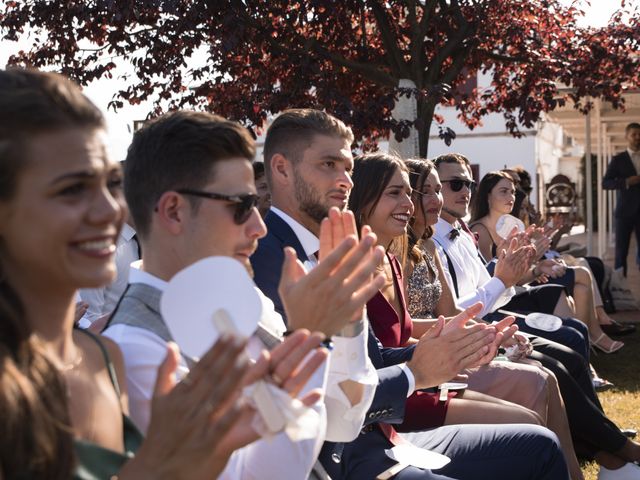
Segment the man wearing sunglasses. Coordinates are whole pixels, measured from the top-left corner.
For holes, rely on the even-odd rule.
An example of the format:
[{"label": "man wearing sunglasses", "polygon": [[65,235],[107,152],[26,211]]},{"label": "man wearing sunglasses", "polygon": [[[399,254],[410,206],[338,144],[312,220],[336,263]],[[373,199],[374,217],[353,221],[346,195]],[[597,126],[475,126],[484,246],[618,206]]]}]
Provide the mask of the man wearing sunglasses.
[{"label": "man wearing sunglasses", "polygon": [[[142,265],[131,269],[129,284],[104,333],[118,343],[124,355],[132,419],[143,432],[147,428],[157,368],[163,361],[171,335],[160,314],[159,304],[163,289],[176,273],[201,259],[213,256],[233,257],[251,271],[249,259],[266,230],[258,211],[256,190],[251,162],[255,153],[254,142],[244,127],[211,114],[179,111],[155,119],[136,133],[129,149],[126,163],[125,186],[126,197],[142,246]],[[268,299],[262,295],[263,306],[259,329],[249,341],[248,351],[255,355],[263,349],[271,350],[269,367],[266,380],[300,401],[299,406],[315,410],[307,426],[314,438],[291,439],[289,433],[277,432],[268,439],[254,441],[233,454],[221,478],[306,478],[315,462],[318,450],[325,436],[326,410],[331,409],[327,384],[334,377],[324,361],[327,351],[317,348],[323,336],[301,329],[282,339],[286,327]],[[334,260],[342,255],[350,255],[363,265],[363,279],[351,278],[354,295],[362,288],[369,289],[369,279],[381,257],[374,255],[369,245],[357,243],[330,253],[335,268],[307,275],[297,272],[296,278],[289,278],[287,299],[296,316],[323,315],[324,301],[344,311],[347,317],[364,307],[365,300],[351,304],[336,298],[336,288],[326,288],[326,298],[313,301],[310,288],[321,288],[335,276],[350,278],[350,268]],[[234,437],[243,445],[259,438],[252,416],[247,417]],[[357,432],[361,421],[356,417],[353,421],[343,420],[344,430]],[[183,357],[177,371],[183,375],[189,371],[190,359]],[[366,356],[359,359],[367,374]],[[365,408],[371,398],[364,398]]]}]

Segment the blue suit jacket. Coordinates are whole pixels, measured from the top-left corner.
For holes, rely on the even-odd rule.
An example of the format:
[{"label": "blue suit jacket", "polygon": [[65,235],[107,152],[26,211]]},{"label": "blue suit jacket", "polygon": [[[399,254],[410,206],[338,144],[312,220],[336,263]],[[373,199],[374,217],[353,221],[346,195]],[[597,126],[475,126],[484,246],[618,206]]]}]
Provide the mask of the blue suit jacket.
[{"label": "blue suit jacket", "polygon": [[[368,353],[373,365],[377,370],[379,381],[372,404],[366,416],[365,426],[383,421],[387,423],[399,423],[403,420],[408,388],[408,379],[398,364],[410,360],[414,347],[400,348],[383,348],[369,327]],[[286,319],[283,306],[277,291],[284,259],[283,247],[289,246],[295,249],[300,260],[304,262],[308,259],[296,235],[286,222],[276,214],[270,211],[264,219],[269,233],[259,241],[258,248],[251,258],[251,262],[254,272],[254,280],[258,287],[274,302],[276,310]],[[355,455],[360,457],[364,454],[385,455],[380,451],[371,449],[370,444],[379,444],[382,432],[376,427],[363,430],[359,437],[349,444],[336,444],[326,441],[319,458],[332,479],[346,478],[348,474],[349,457]],[[337,452],[341,452],[342,462],[338,463],[331,456]]]},{"label": "blue suit jacket", "polygon": [[640,183],[627,189],[625,180],[629,177],[639,174],[635,169],[629,153],[626,150],[614,156],[608,166],[602,181],[602,187],[605,189],[617,189],[617,202],[614,215],[618,218],[628,218],[635,221],[640,215]]}]

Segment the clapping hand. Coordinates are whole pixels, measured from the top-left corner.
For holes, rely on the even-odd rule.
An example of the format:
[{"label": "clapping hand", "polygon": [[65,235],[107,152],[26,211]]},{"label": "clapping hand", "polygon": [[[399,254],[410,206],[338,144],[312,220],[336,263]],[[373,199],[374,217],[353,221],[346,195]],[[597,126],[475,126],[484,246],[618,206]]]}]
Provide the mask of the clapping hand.
[{"label": "clapping hand", "polygon": [[364,227],[359,240],[353,215],[350,211],[342,212],[333,207],[321,224],[319,265],[308,273],[297,258],[294,249],[285,248],[285,257],[279,291],[287,316],[290,329],[305,328],[310,330],[323,332],[326,336],[331,336],[338,332],[351,322],[361,320],[366,302],[383,286],[384,279],[382,275],[376,273],[376,267],[381,263],[384,253],[382,247],[376,247],[376,237],[368,227]]},{"label": "clapping hand", "polygon": [[497,332],[495,327],[480,323],[466,325],[470,320],[477,316],[482,309],[482,303],[478,302],[462,312],[445,324],[444,316],[439,317],[437,323],[421,337],[416,345],[412,358],[407,364],[415,378],[416,389],[420,389],[432,387],[453,378],[463,370],[480,364],[487,359],[493,349],[495,355],[494,341],[502,333]]},{"label": "clapping hand", "polygon": [[245,341],[233,336],[222,336],[218,341],[192,369],[186,379],[176,385],[175,374],[179,361],[178,345],[169,344],[167,356],[159,368],[152,403],[152,413],[147,435],[135,458],[126,464],[119,474],[119,479],[182,478],[196,480],[214,478],[223,470],[229,455],[216,448],[229,432],[242,419],[245,407],[239,400],[245,376],[251,367],[248,358],[244,353]]},{"label": "clapping hand", "polygon": [[529,246],[524,246],[518,247],[519,238],[512,238],[508,249],[500,251],[498,256],[498,260],[495,267],[494,276],[502,281],[506,288],[508,288],[516,284],[528,270],[533,249]]},{"label": "clapping hand", "polygon": [[[170,344],[166,358],[159,368],[152,404],[152,415],[146,439],[133,460],[118,474],[120,479],[176,478],[196,480],[215,478],[221,473],[233,451],[259,439],[259,434],[251,427],[255,412],[241,397],[242,388],[261,379],[271,380],[293,397],[298,395],[311,376],[326,359],[328,351],[318,348],[322,334],[296,331],[270,352],[263,352],[254,364],[244,353],[246,342],[234,336],[223,335],[181,382],[176,384],[175,374],[179,361],[179,352],[176,344]],[[299,400],[305,405],[312,405],[321,398],[321,391],[311,391]]]}]

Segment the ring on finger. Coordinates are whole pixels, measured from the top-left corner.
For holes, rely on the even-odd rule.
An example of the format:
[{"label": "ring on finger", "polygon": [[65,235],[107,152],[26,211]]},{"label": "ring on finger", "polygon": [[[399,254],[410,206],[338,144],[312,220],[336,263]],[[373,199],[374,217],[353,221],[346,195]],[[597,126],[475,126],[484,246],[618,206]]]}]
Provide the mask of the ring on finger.
[{"label": "ring on finger", "polygon": [[186,387],[189,388],[193,385],[193,380],[189,375],[185,375],[180,382],[182,384]]},{"label": "ring on finger", "polygon": [[279,377],[275,371],[271,373],[271,377],[276,385],[280,387],[283,385],[284,381]]}]

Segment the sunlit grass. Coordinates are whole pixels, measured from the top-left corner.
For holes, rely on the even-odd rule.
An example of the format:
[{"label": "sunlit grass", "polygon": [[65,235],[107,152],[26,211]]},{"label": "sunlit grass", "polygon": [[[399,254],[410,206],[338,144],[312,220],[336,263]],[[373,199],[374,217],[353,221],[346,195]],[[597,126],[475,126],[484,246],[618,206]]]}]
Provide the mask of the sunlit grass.
[{"label": "sunlit grass", "polygon": [[[610,355],[600,354],[592,357],[592,362],[600,375],[614,383],[616,388],[598,395],[609,418],[622,428],[633,428],[640,431],[640,333],[636,332],[632,335],[620,338],[625,342],[625,347],[618,353]],[[593,462],[583,465],[583,471],[587,480],[597,480],[598,465]]]}]

